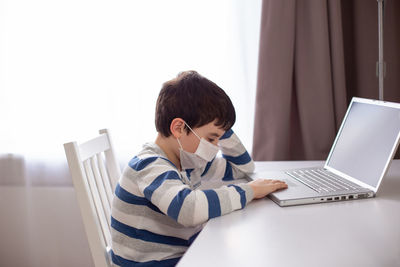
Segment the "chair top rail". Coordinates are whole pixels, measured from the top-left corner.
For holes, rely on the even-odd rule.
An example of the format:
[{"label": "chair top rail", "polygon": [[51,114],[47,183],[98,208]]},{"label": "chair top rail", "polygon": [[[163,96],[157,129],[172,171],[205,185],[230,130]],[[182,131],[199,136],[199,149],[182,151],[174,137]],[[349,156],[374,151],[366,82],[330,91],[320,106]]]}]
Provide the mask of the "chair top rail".
[{"label": "chair top rail", "polygon": [[92,157],[96,154],[103,152],[110,149],[110,144],[108,138],[106,134],[103,134],[93,139],[79,145],[81,160],[84,161]]}]

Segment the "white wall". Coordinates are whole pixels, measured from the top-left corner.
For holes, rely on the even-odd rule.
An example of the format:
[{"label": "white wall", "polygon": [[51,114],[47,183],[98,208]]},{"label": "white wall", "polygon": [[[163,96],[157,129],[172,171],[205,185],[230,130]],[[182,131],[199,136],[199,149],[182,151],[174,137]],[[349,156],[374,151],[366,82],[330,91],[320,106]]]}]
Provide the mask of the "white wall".
[{"label": "white wall", "polygon": [[49,266],[68,267],[74,266],[79,267],[90,267],[94,265],[91,256],[74,190],[70,187],[32,187],[10,186],[0,186],[0,209],[1,213],[0,220],[0,266],[27,267],[45,267]]}]

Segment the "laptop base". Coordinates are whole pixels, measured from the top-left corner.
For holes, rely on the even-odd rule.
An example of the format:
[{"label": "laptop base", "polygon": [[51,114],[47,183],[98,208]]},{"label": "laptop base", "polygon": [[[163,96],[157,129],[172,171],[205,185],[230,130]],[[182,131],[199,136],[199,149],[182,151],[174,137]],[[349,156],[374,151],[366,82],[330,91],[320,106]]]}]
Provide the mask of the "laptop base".
[{"label": "laptop base", "polygon": [[286,199],[282,200],[278,198],[273,194],[270,194],[268,197],[277,204],[282,207],[301,205],[312,204],[332,202],[346,201],[351,200],[356,200],[375,197],[375,195],[373,191],[368,191],[370,192],[354,193],[339,195],[323,196],[310,198],[294,199]]}]

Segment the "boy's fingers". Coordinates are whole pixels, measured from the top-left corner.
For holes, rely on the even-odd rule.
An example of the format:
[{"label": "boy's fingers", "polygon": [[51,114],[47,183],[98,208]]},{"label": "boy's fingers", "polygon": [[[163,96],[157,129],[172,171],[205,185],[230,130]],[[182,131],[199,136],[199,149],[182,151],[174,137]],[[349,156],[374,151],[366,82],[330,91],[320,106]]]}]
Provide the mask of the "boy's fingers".
[{"label": "boy's fingers", "polygon": [[262,181],[267,184],[275,184],[286,183],[280,180],[265,179]]},{"label": "boy's fingers", "polygon": [[281,189],[289,187],[288,186],[286,183],[283,182],[274,184],[275,185],[277,189]]},{"label": "boy's fingers", "polygon": [[279,183],[286,183],[284,181],[278,180],[270,180],[270,182],[274,184]]},{"label": "boy's fingers", "polygon": [[269,180],[265,180],[268,181],[269,181],[269,182],[274,184],[277,183],[286,183],[280,180],[272,179]]}]

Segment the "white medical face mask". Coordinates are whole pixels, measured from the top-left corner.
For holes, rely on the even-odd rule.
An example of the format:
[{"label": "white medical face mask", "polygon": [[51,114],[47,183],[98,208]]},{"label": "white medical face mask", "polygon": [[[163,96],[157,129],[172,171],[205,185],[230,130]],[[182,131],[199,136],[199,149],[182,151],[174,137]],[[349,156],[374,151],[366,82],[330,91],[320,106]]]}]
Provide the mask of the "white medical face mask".
[{"label": "white medical face mask", "polygon": [[214,145],[203,138],[201,138],[185,123],[186,125],[192,132],[200,141],[195,153],[184,151],[179,139],[177,139],[180,146],[180,160],[182,169],[196,169],[200,168],[205,167],[208,162],[209,162],[215,157],[219,150],[218,146]]}]

